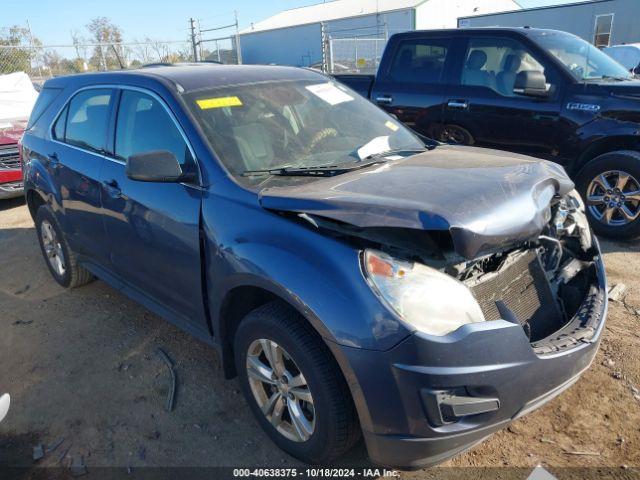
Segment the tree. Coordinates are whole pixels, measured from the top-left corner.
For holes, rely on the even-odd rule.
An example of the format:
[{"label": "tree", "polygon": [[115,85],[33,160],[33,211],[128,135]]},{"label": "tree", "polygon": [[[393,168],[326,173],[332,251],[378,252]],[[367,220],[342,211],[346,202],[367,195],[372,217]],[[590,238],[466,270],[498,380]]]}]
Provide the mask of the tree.
[{"label": "tree", "polygon": [[96,70],[108,70],[121,68],[125,67],[124,62],[125,55],[122,46],[122,30],[105,17],[97,17],[90,22],[87,26],[88,31],[90,32],[93,40],[98,44],[94,49],[93,54],[90,59],[90,63]]},{"label": "tree", "polygon": [[31,47],[31,43],[37,40],[31,38],[29,30],[20,26],[14,25],[4,31],[0,30],[0,73],[10,73],[20,71],[30,72],[31,68],[31,60],[33,57],[33,51]]}]

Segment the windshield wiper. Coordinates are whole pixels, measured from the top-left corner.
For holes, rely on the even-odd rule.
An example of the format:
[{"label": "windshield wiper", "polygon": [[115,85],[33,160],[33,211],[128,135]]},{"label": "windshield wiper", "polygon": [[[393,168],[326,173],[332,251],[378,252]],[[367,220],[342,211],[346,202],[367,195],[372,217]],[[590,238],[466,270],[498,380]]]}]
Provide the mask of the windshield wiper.
[{"label": "windshield wiper", "polygon": [[423,152],[429,150],[433,150],[438,145],[434,144],[433,145],[429,145],[422,148],[399,148],[387,150],[373,154],[369,155],[362,160],[364,161],[372,159],[381,158],[396,154],[403,153],[410,153]]},{"label": "windshield wiper", "polygon": [[337,164],[323,165],[306,167],[304,166],[289,166],[270,169],[254,170],[248,170],[242,173],[242,176],[256,176],[267,175],[290,176],[334,176],[343,173],[368,167],[379,163],[383,163],[388,160],[381,158],[369,161],[362,160]]},{"label": "windshield wiper", "polygon": [[600,80],[619,81],[619,82],[623,81],[627,81],[633,79],[630,77],[625,77],[610,75],[601,75],[603,76],[595,77],[590,77],[586,79],[589,80],[596,80],[596,81]]}]

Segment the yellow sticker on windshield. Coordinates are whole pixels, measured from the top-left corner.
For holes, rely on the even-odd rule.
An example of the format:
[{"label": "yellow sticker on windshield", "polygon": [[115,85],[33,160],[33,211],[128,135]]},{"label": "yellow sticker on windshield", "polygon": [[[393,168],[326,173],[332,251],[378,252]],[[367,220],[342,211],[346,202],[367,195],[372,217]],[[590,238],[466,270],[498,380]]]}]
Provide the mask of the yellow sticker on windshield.
[{"label": "yellow sticker on windshield", "polygon": [[226,97],[209,98],[197,100],[197,105],[203,110],[208,109],[228,107],[239,106],[243,105],[241,100],[236,96],[230,96]]},{"label": "yellow sticker on windshield", "polygon": [[396,131],[399,129],[399,126],[389,120],[385,124],[386,127],[395,132]]}]

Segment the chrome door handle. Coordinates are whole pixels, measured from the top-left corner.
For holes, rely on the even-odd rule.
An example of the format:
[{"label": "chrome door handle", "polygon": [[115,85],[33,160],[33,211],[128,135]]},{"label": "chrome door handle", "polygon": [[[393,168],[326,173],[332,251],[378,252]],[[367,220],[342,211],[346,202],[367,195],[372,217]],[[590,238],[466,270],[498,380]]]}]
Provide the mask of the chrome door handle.
[{"label": "chrome door handle", "polygon": [[393,101],[393,97],[388,95],[383,95],[385,96],[377,96],[376,98],[376,102],[380,104],[391,104]]},{"label": "chrome door handle", "polygon": [[449,100],[447,104],[448,108],[453,109],[462,109],[460,110],[468,109],[469,105],[468,101],[464,100]]}]

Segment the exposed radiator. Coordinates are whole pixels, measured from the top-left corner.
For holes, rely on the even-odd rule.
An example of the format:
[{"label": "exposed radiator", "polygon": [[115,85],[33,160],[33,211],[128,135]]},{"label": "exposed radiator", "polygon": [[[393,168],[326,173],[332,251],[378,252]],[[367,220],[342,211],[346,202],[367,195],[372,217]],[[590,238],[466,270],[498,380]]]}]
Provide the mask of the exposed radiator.
[{"label": "exposed radiator", "polygon": [[558,304],[555,300],[536,251],[528,250],[501,267],[498,271],[487,274],[471,287],[471,291],[478,302],[487,320],[496,320],[504,317],[500,312],[496,302],[502,301],[525,330],[530,339],[537,340],[545,337],[557,330],[563,323],[563,317]]},{"label": "exposed radiator", "polygon": [[5,170],[10,169],[19,169],[21,166],[19,156],[18,148],[13,145],[8,147],[4,147],[0,146],[0,168]]}]

